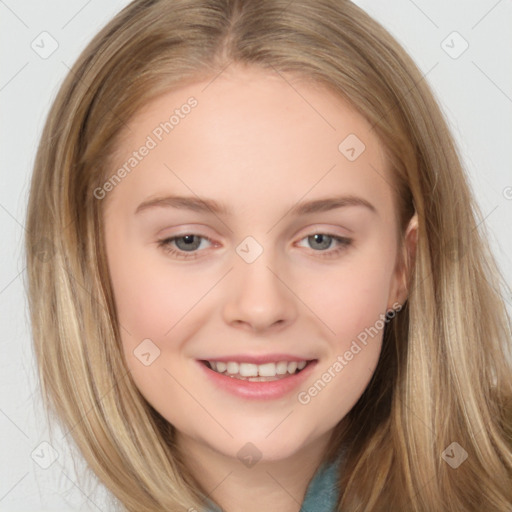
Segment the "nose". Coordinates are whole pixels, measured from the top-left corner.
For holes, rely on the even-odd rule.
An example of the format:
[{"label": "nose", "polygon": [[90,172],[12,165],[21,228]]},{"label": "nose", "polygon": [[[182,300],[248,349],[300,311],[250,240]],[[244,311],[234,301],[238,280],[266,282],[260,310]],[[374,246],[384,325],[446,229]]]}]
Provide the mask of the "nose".
[{"label": "nose", "polygon": [[289,284],[282,273],[275,269],[270,257],[265,257],[269,251],[264,251],[262,255],[255,261],[249,264],[242,260],[237,261],[234,270],[231,274],[227,292],[227,297],[223,310],[224,319],[228,324],[259,332],[271,329],[281,329],[293,322],[297,315],[297,302]]}]

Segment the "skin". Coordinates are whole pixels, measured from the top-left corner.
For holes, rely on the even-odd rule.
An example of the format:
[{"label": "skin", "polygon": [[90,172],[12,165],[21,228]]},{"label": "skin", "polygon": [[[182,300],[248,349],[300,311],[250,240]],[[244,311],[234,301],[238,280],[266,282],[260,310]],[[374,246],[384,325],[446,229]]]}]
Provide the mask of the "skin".
[{"label": "skin", "polygon": [[[362,394],[374,371],[381,351],[382,330],[307,404],[298,403],[297,393],[308,389],[349,349],[354,339],[389,309],[405,301],[407,294],[396,234],[397,219],[391,177],[382,146],[364,118],[339,97],[317,85],[285,75],[232,65],[216,79],[182,87],[154,100],[130,122],[130,129],[120,141],[113,173],[171,112],[193,95],[199,103],[103,200],[107,256],[122,334],[123,352],[135,383],[148,402],[178,430],[178,445],[199,483],[227,512],[266,510],[297,512],[334,427],[344,418]],[[210,384],[195,360],[238,353],[264,354],[269,353],[291,353],[319,362],[305,384],[280,399],[261,401],[238,398]],[[149,208],[135,215],[136,206],[148,199],[172,194],[214,199],[229,206],[233,215],[217,215],[165,207]],[[351,206],[295,217],[287,213],[295,204],[336,195],[353,195],[371,202],[376,212],[362,206]],[[194,258],[182,259],[165,251],[157,241],[186,233],[204,236]],[[355,134],[367,147],[355,161],[349,161],[337,147],[350,134]],[[253,263],[246,263],[235,250],[247,236],[252,236],[264,251]],[[248,441],[257,447],[263,458],[251,468],[242,464],[236,454]],[[148,337],[161,354],[146,367],[133,352]],[[342,247],[334,240],[321,243],[307,237],[318,232],[353,239],[350,246]],[[412,222],[407,231],[407,249],[413,252],[417,228]],[[182,239],[169,245],[186,256]]]}]

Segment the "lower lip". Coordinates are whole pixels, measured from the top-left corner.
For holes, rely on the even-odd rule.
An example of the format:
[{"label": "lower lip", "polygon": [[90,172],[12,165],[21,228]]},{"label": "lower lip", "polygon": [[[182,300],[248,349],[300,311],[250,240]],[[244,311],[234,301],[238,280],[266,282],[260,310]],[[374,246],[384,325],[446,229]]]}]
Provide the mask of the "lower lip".
[{"label": "lower lip", "polygon": [[196,361],[213,384],[226,391],[236,396],[248,399],[263,400],[269,400],[281,398],[291,392],[302,384],[312,372],[317,363],[317,359],[309,363],[303,370],[298,373],[274,381],[262,382],[255,382],[237,379],[219,373],[212,370],[201,361]]}]

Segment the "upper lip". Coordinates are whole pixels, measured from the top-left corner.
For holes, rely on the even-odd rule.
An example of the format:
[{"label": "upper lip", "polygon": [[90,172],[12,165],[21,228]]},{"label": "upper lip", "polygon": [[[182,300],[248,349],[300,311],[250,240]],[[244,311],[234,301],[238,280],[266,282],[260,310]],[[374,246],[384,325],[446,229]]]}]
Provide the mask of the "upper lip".
[{"label": "upper lip", "polygon": [[202,359],[204,361],[226,362],[249,363],[256,364],[258,365],[273,362],[278,362],[282,361],[291,362],[310,361],[315,359],[307,357],[301,357],[293,355],[280,353],[282,354],[263,354],[265,355],[236,354],[228,356],[215,356]]}]

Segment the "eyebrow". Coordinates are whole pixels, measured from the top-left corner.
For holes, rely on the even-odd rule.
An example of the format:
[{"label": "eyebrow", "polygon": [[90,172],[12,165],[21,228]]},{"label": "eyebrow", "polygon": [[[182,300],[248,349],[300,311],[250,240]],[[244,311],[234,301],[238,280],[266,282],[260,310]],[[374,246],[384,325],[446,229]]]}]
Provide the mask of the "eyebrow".
[{"label": "eyebrow", "polygon": [[[218,215],[233,215],[232,211],[223,204],[211,199],[188,196],[166,196],[149,199],[141,203],[135,210],[135,214],[154,208],[163,207],[189,210],[202,213],[212,213]],[[378,215],[376,208],[368,201],[360,197],[351,195],[347,196],[333,197],[314,200],[307,202],[299,203],[290,209],[289,213],[295,216],[324,212],[343,207],[354,206],[363,206]]]}]

